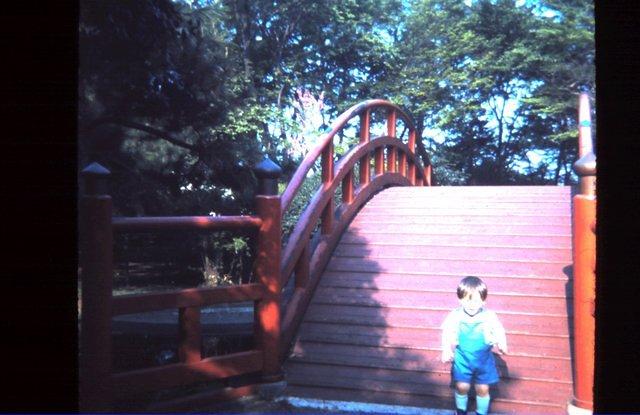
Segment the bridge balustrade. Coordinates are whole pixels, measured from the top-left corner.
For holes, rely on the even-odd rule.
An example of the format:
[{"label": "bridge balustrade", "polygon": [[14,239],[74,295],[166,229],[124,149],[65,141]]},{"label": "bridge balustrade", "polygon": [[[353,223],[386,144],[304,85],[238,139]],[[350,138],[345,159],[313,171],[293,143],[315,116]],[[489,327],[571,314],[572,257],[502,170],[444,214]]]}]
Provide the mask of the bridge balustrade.
[{"label": "bridge balustrade", "polygon": [[[83,294],[81,328],[81,411],[110,411],[115,396],[119,397],[207,380],[221,379],[245,373],[260,372],[265,383],[282,379],[281,365],[323,269],[340,237],[356,213],[373,195],[386,187],[400,185],[429,186],[433,184],[431,161],[423,146],[410,116],[393,103],[383,100],[370,100],[353,106],[342,114],[314,149],[305,157],[281,196],[277,195],[278,167],[267,161],[256,171],[261,180],[255,216],[131,218],[113,218],[111,197],[106,192],[107,170],[95,163],[85,169],[86,191],[81,200],[81,227],[83,248],[81,261]],[[197,288],[174,292],[112,297],[113,232],[140,232],[185,229],[207,231],[252,229],[257,231],[258,250],[254,265],[256,283],[222,288]],[[594,332],[595,250],[595,157],[591,143],[588,97],[582,95],[580,111],[580,160],[574,165],[581,178],[581,193],[574,198],[575,357],[576,367],[574,387],[576,406],[592,409]],[[111,350],[111,317],[161,309],[179,309],[179,363],[160,367],[113,374]],[[201,344],[200,308],[217,303],[253,301],[255,305],[255,328],[256,346],[254,350],[202,359]],[[319,159],[321,167],[321,185],[300,216],[284,248],[282,244],[282,221],[309,172]],[[336,162],[334,138],[355,116],[360,120],[359,142]],[[384,111],[386,118],[386,134],[370,138],[372,112],[376,111]],[[397,120],[402,121],[408,134],[406,142],[397,137]],[[293,276],[293,292],[283,307],[283,287],[288,286]],[[343,193],[339,204],[334,200],[338,189]]]},{"label": "bridge balustrade", "polygon": [[[281,376],[278,350],[280,319],[279,259],[281,242],[280,201],[271,184],[281,172],[266,160],[256,168],[262,193],[256,196],[256,216],[200,217],[150,217],[112,218],[112,199],[105,191],[109,171],[95,162],[83,171],[86,189],[81,201],[80,222],[83,248],[81,262],[83,299],[81,306],[80,408],[82,412],[111,411],[115,398],[122,400],[137,394],[206,381],[216,380],[253,372],[261,372],[263,382],[278,380]],[[254,265],[255,283],[227,287],[186,289],[170,292],[112,296],[113,262],[113,236],[115,232],[153,232],[182,230],[214,231],[229,230],[253,230],[257,232],[257,253]],[[112,374],[111,318],[115,316],[165,309],[179,309],[179,363]],[[200,312],[201,307],[244,301],[254,301],[254,330],[255,346],[253,350],[202,359]]]},{"label": "bridge balustrade", "polygon": [[[371,196],[388,186],[401,185],[430,186],[432,182],[431,161],[420,140],[416,141],[417,133],[411,117],[398,106],[388,101],[379,99],[365,101],[348,109],[335,121],[331,129],[303,160],[282,194],[281,212],[284,216],[316,160],[321,160],[321,185],[301,215],[282,252],[281,273],[281,287],[286,287],[292,275],[295,276],[294,289],[285,309],[282,327],[281,348],[286,349],[290,344],[319,278],[340,236],[359,209]],[[355,117],[359,117],[359,143],[348,151],[336,162],[334,158],[334,138]],[[386,117],[386,134],[374,138],[370,137],[372,115],[373,111],[382,111]],[[406,142],[397,137],[397,120],[403,121],[407,137]],[[334,198],[339,186],[342,191],[342,198],[336,209]],[[321,232],[313,234],[319,220]],[[357,173],[359,179],[356,187],[354,180]]]}]

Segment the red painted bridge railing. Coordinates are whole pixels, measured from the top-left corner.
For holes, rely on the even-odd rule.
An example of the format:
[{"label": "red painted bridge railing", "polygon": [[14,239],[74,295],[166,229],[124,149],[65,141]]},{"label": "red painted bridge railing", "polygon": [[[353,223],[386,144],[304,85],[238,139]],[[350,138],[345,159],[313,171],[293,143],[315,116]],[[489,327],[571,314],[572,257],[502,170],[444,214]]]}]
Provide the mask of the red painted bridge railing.
[{"label": "red painted bridge railing", "polygon": [[[260,180],[261,194],[256,196],[256,216],[200,217],[152,217],[112,218],[112,199],[106,192],[106,182],[110,171],[95,163],[84,169],[85,193],[81,199],[80,222],[82,250],[81,265],[82,290],[80,343],[80,408],[82,412],[111,411],[115,400],[124,400],[132,395],[200,382],[221,379],[252,372],[261,372],[263,382],[279,379],[281,360],[277,353],[280,336],[280,282],[279,262],[281,242],[280,199],[273,185],[280,172],[278,167],[266,161],[257,166],[256,173]],[[217,288],[198,288],[159,293],[112,297],[113,261],[113,234],[131,232],[197,230],[201,231],[244,230],[257,230],[257,254],[253,270],[256,283]],[[113,316],[158,310],[179,309],[179,363],[113,374],[112,367],[111,321]],[[254,301],[254,327],[255,349],[216,357],[202,358],[201,339],[200,308],[217,304]],[[234,392],[240,395],[252,392],[247,387]]]},{"label": "red painted bridge railing", "polygon": [[[80,407],[83,412],[111,411],[115,397],[122,399],[132,394],[260,371],[264,383],[281,379],[281,363],[322,272],[341,235],[357,212],[374,194],[388,186],[401,185],[428,186],[432,184],[431,160],[415,137],[417,133],[410,117],[396,105],[384,100],[370,100],[354,106],[340,116],[320,142],[304,159],[280,198],[277,194],[278,167],[266,159],[256,170],[261,182],[254,216],[206,217],[113,218],[111,197],[106,192],[107,170],[95,163],[83,170],[86,186],[80,210],[82,289],[80,369]],[[258,249],[254,265],[255,283],[223,288],[204,288],[181,290],[174,292],[112,297],[113,232],[161,231],[182,229],[207,231],[256,229]],[[591,137],[588,97],[582,94],[580,102],[580,159],[574,166],[581,177],[580,192],[574,199],[574,269],[575,367],[574,404],[590,410],[593,400],[595,261],[595,159]],[[112,374],[111,318],[116,315],[177,308],[179,312],[179,364]],[[255,350],[202,359],[201,349],[200,308],[217,303],[253,301],[255,305]],[[281,244],[282,220],[309,171],[319,158],[322,167],[320,187],[302,213],[285,246]],[[360,121],[359,143],[335,162],[333,139],[356,116]],[[371,116],[381,110],[386,118],[386,134],[370,138]],[[293,293],[282,308],[283,289],[293,277]],[[407,136],[406,141],[396,135],[398,121],[403,122]],[[334,201],[339,185],[342,191],[340,203]],[[252,393],[250,388],[239,389],[237,395]],[[320,232],[314,233],[319,220]]]},{"label": "red painted bridge railing", "polygon": [[[333,250],[346,227],[356,213],[371,196],[386,187],[397,185],[432,185],[432,169],[429,157],[422,145],[418,145],[421,161],[416,153],[416,130],[411,117],[399,107],[387,100],[367,100],[351,107],[336,120],[331,129],[301,163],[282,195],[281,214],[285,214],[312,166],[320,157],[322,170],[320,187],[303,212],[294,228],[282,253],[281,267],[281,287],[287,286],[292,275],[295,275],[294,290],[285,308],[282,329],[281,347],[286,349],[290,344],[322,271],[327,263]],[[359,116],[359,143],[348,151],[339,161],[334,162],[334,136],[345,128],[350,120]],[[386,135],[370,138],[371,118],[373,111],[382,111],[386,119]],[[406,142],[396,135],[398,121],[404,122],[404,131],[408,132]],[[336,209],[334,199],[339,185],[342,190],[342,199]],[[311,240],[313,231],[320,220],[320,234]],[[359,181],[356,187],[355,180],[357,173]]]},{"label": "red painted bridge railing", "polygon": [[[95,162],[84,170],[85,190],[80,202],[81,264],[82,295],[80,330],[80,408],[82,412],[112,411],[115,400],[122,400],[136,394],[256,372],[262,373],[262,383],[282,380],[281,366],[284,348],[289,345],[321,272],[340,236],[357,211],[372,195],[386,187],[396,185],[432,185],[430,158],[419,142],[418,147],[423,164],[416,155],[416,130],[410,117],[396,105],[384,100],[370,100],[354,106],[341,115],[315,149],[306,156],[281,197],[277,195],[277,180],[281,172],[280,168],[267,159],[256,167],[259,184],[254,216],[211,217],[207,216],[113,218],[112,201],[106,190],[109,171]],[[257,229],[257,251],[253,270],[256,283],[220,288],[198,288],[159,293],[119,296],[112,296],[113,262],[113,236],[115,232],[149,232],[191,230],[209,231]],[[158,310],[179,309],[179,363],[113,374],[112,367],[111,320],[113,316]],[[200,309],[215,304],[254,301],[254,350],[202,359]],[[320,156],[322,161],[322,183],[299,220],[282,251],[282,219],[310,169]],[[335,163],[333,139],[353,117],[360,117],[360,141]],[[371,115],[373,111],[385,111],[387,134],[370,139]],[[295,289],[281,316],[282,288],[286,285],[295,274]],[[397,121],[403,122],[407,137],[406,142],[396,136]],[[240,396],[255,392],[250,385],[230,393]],[[334,209],[335,192],[340,184],[342,191],[342,202]],[[321,223],[320,234],[312,245],[310,239],[319,219]]]}]

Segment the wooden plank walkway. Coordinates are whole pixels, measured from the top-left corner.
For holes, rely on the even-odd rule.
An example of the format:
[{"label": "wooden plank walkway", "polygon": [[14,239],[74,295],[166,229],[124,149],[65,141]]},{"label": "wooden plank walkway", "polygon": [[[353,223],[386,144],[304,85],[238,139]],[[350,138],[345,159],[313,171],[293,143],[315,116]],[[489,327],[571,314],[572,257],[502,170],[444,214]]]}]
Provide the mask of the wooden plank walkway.
[{"label": "wooden plank walkway", "polygon": [[464,275],[477,275],[487,282],[489,293],[487,306],[497,312],[507,331],[510,355],[497,357],[502,380],[492,391],[492,413],[564,413],[572,394],[571,321],[572,282],[571,277],[571,188],[549,186],[505,187],[395,187],[381,192],[365,205],[344,234],[320,280],[299,330],[295,344],[285,364],[288,385],[286,394],[291,396],[436,408],[453,408],[453,393],[450,383],[450,365],[440,363],[440,325],[448,311],[458,305],[454,290]]}]

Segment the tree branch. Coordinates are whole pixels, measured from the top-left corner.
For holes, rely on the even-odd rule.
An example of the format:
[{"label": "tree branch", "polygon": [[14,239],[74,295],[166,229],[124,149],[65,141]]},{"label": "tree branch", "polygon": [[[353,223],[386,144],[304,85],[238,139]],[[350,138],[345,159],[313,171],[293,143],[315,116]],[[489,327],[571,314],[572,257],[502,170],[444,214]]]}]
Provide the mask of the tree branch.
[{"label": "tree branch", "polygon": [[194,151],[196,150],[196,146],[173,137],[168,133],[159,129],[137,122],[124,120],[113,117],[107,117],[98,119],[89,124],[85,129],[85,133],[89,132],[101,125],[108,124],[114,124],[129,128],[135,129],[157,137],[177,146]]}]

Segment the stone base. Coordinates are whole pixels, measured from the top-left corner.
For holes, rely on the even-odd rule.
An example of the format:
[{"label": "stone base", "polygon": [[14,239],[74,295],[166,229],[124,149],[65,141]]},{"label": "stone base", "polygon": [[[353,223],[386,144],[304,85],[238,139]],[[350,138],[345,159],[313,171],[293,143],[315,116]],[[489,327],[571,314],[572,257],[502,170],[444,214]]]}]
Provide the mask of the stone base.
[{"label": "stone base", "polygon": [[592,415],[594,411],[587,409],[581,408],[569,403],[567,407],[567,414],[570,415]]},{"label": "stone base", "polygon": [[258,394],[261,399],[268,400],[273,400],[278,397],[281,396],[286,388],[287,383],[284,379],[280,381],[260,384],[258,388]]}]

